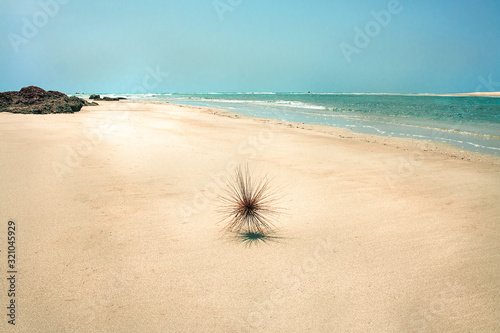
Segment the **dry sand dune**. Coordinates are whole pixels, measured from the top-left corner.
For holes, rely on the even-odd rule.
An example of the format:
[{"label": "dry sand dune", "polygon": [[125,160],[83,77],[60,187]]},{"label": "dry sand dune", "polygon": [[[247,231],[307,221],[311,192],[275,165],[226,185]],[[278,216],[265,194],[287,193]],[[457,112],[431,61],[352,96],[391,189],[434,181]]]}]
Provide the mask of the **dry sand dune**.
[{"label": "dry sand dune", "polygon": [[[500,158],[470,153],[433,143],[365,136],[336,129],[249,119],[215,110],[159,104],[102,102],[99,107],[85,107],[80,113],[37,116],[0,113],[0,238],[2,271],[6,272],[7,221],[17,222],[17,303],[15,328],[2,318],[0,331],[17,332],[500,332]],[[223,177],[229,176],[236,165],[247,163],[259,174],[268,174],[281,189],[283,213],[278,222],[280,240],[252,246],[223,237],[216,208]],[[1,279],[0,301],[4,312],[8,303],[6,278]]]}]

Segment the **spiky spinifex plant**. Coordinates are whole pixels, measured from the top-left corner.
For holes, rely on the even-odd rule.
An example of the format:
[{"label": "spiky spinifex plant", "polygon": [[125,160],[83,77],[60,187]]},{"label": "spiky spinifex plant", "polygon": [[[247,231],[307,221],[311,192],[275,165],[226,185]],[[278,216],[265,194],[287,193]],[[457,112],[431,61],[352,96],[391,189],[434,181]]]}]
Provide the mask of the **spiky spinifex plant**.
[{"label": "spiky spinifex plant", "polygon": [[262,237],[273,231],[273,222],[279,214],[280,210],[276,205],[278,199],[277,192],[270,187],[270,180],[265,177],[254,178],[249,170],[248,166],[243,167],[238,167],[234,178],[229,180],[225,195],[220,198],[222,203],[220,211],[223,215],[223,221],[227,221],[227,225],[224,229],[230,232],[235,232],[242,235],[246,234],[259,236]]}]

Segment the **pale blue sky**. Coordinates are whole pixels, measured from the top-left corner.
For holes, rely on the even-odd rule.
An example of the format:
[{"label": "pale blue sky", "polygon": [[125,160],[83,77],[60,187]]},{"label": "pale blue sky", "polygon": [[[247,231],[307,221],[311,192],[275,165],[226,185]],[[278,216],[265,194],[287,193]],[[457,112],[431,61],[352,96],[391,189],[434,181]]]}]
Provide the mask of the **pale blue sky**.
[{"label": "pale blue sky", "polygon": [[[430,92],[438,93],[500,90],[500,1],[496,0],[402,0],[398,1],[320,0],[178,0],[109,1],[103,0],[2,0],[0,4],[0,91],[15,90],[28,85],[38,85],[45,89],[86,93],[130,92],[142,86],[148,92],[225,92],[248,91],[300,92],[386,92],[407,93]],[[371,12],[394,11],[378,23]],[[363,32],[367,27],[369,36],[356,36],[356,26]],[[160,70],[160,80],[153,80],[150,71]],[[59,8],[41,6],[56,2]],[[28,29],[31,24],[39,31]]]}]

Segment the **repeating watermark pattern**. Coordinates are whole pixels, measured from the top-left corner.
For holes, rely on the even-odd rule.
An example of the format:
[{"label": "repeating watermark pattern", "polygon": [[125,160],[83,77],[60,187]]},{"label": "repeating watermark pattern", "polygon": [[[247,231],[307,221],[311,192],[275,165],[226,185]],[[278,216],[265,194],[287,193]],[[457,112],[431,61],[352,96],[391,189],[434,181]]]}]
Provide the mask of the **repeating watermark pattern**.
[{"label": "repeating watermark pattern", "polygon": [[370,45],[371,41],[379,35],[383,29],[387,27],[392,21],[393,16],[403,13],[404,7],[399,0],[390,0],[387,5],[387,9],[383,9],[379,11],[371,11],[370,15],[373,17],[373,20],[368,21],[363,28],[356,26],[354,28],[354,36],[352,44],[345,42],[341,42],[339,46],[348,64],[352,62],[352,56],[355,54],[360,54],[362,50],[367,48]]},{"label": "repeating watermark pattern", "polygon": [[98,124],[91,129],[84,131],[84,138],[74,147],[72,147],[67,145],[63,147],[68,151],[64,160],[65,161],[53,161],[52,166],[53,170],[58,180],[62,181],[64,177],[75,169],[81,166],[82,159],[88,156],[93,152],[94,148],[104,141],[104,135],[113,129],[113,124],[108,120],[101,120]]},{"label": "repeating watermark pattern", "polygon": [[107,311],[114,311],[113,307],[117,306],[113,300],[116,296],[121,294],[129,289],[129,285],[134,279],[123,270],[114,270],[106,267],[93,274],[100,277],[97,286],[99,294],[86,293],[77,295],[78,308],[74,315],[69,317],[66,326],[69,332],[87,332],[91,331],[97,321],[103,322],[99,318],[100,315],[105,315]]},{"label": "repeating watermark pattern", "polygon": [[240,158],[234,158],[226,162],[225,168],[212,174],[209,181],[199,190],[195,194],[190,205],[182,205],[180,208],[180,212],[186,224],[192,216],[199,214],[205,211],[209,208],[211,202],[215,201],[218,196],[219,190],[225,186],[226,186],[227,181],[234,173],[237,167],[241,162],[241,157],[245,159],[244,163],[250,159],[256,158],[263,149],[274,141],[274,134],[270,128],[261,131],[255,135],[251,135],[247,137],[238,145],[237,150],[238,155]]},{"label": "repeating watermark pattern", "polygon": [[37,2],[40,10],[34,13],[31,18],[25,17],[21,18],[22,24],[20,33],[9,32],[7,36],[14,52],[19,53],[21,45],[29,43],[29,41],[33,40],[45,26],[49,23],[51,19],[58,15],[61,5],[66,5],[72,0],[41,0]]},{"label": "repeating watermark pattern", "polygon": [[[104,314],[114,306],[113,298],[128,289],[128,284],[133,278],[124,270],[113,270],[108,267],[105,267],[100,270],[95,270],[91,274],[99,277],[99,296],[89,294],[77,295],[79,307],[76,315],[69,318],[66,329],[70,332],[86,332],[91,331],[99,316]],[[128,120],[134,104],[122,104],[126,111],[120,112],[119,116],[112,119],[100,120],[96,125],[92,127],[84,133],[84,139],[74,147],[66,146],[68,151],[66,157],[63,161],[53,161],[53,169],[58,179],[62,180],[65,175],[76,168],[80,167],[83,158],[90,155],[95,147],[104,142],[105,135],[113,131],[120,122]],[[154,67],[148,66],[145,69],[146,73],[141,84],[136,86],[132,90],[132,94],[144,94],[154,91],[165,79],[170,74],[161,71],[159,66]]]},{"label": "repeating watermark pattern", "polygon": [[279,307],[283,306],[287,301],[291,302],[294,298],[301,297],[305,298],[309,297],[300,291],[301,287],[306,284],[313,274],[317,274],[320,266],[325,263],[327,258],[334,251],[332,245],[331,240],[328,238],[318,242],[314,249],[307,258],[287,271],[282,277],[280,286],[271,292],[268,299],[254,303],[254,311],[250,312],[247,316],[240,318],[230,318],[229,321],[232,327],[236,326],[237,332],[249,332],[264,329],[266,325],[271,319],[273,314],[277,312]]},{"label": "repeating watermark pattern", "polygon": [[412,152],[406,157],[399,157],[398,162],[396,165],[394,170],[385,170],[385,180],[387,184],[391,189],[391,190],[395,190],[399,181],[410,176],[414,175],[418,167],[423,163],[422,161],[424,156],[422,152]]},{"label": "repeating watermark pattern", "polygon": [[475,91],[478,92],[495,92],[500,91],[500,82],[497,82],[493,80],[493,75],[491,72],[486,80],[483,76],[479,76],[478,79],[479,83],[476,87]]},{"label": "repeating watermark pattern", "polygon": [[431,326],[434,321],[445,314],[449,316],[456,317],[460,316],[456,313],[453,313],[453,304],[465,298],[467,289],[456,280],[452,281],[449,277],[445,282],[445,288],[433,296],[427,308],[421,308],[416,311],[409,320],[410,328],[410,332],[428,332],[433,331]]},{"label": "repeating watermark pattern", "polygon": [[151,66],[147,66],[145,69],[148,74],[144,76],[143,80],[141,85],[138,85],[133,88],[131,92],[133,94],[143,94],[150,93],[157,89],[161,83],[165,80],[165,78],[169,76],[169,72],[162,72],[159,65],[155,65],[157,66],[153,69]]},{"label": "repeating watermark pattern", "polygon": [[[105,135],[113,131],[116,127],[118,123],[126,121],[129,117],[132,105],[124,104],[127,109],[125,112],[121,112],[119,116],[111,120],[107,119],[98,121],[95,125],[90,128],[85,130],[83,135],[84,137],[75,147],[65,146],[67,153],[63,161],[54,161],[52,164],[53,171],[59,181],[62,181],[67,174],[80,167],[83,159],[90,155],[96,147],[104,142]],[[132,93],[137,94],[151,92],[159,86],[169,74],[161,71],[159,65],[154,68],[147,66],[146,69],[147,74],[144,78],[142,84],[133,88]]]},{"label": "repeating watermark pattern", "polygon": [[243,0],[214,0],[213,5],[216,12],[221,22],[225,20],[225,16],[227,12],[232,12],[243,3]]}]

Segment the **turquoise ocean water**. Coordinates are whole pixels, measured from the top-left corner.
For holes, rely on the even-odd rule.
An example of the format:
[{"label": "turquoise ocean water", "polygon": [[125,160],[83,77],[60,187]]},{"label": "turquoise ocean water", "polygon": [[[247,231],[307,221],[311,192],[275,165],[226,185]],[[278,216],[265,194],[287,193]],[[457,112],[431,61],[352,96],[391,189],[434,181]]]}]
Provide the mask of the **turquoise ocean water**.
[{"label": "turquoise ocean water", "polygon": [[211,93],[207,94],[108,94],[103,96],[123,96],[132,100],[155,101],[167,101],[171,103],[214,107],[249,116],[275,119],[308,124],[318,124],[350,129],[355,132],[387,136],[446,142],[463,149],[496,155],[500,155],[500,98],[491,97],[410,95],[388,94],[321,94],[299,93]]}]

